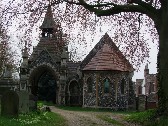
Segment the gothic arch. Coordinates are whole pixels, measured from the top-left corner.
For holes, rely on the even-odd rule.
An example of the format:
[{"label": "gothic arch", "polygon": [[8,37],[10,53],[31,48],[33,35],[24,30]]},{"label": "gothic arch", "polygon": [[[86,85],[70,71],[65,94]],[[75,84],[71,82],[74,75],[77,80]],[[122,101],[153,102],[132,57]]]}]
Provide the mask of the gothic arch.
[{"label": "gothic arch", "polygon": [[88,93],[92,93],[93,91],[93,87],[94,81],[93,80],[93,76],[89,76],[86,81],[87,86],[88,90],[87,88]]},{"label": "gothic arch", "polygon": [[58,85],[57,86],[58,76],[56,73],[56,72],[51,66],[47,65],[41,65],[35,68],[30,71],[29,83],[31,90],[32,94],[36,95],[36,97],[37,95],[39,100],[51,101],[55,103],[57,103]]},{"label": "gothic arch", "polygon": [[124,78],[121,80],[120,89],[121,94],[124,94],[125,92],[126,84],[126,80]]},{"label": "gothic arch", "polygon": [[109,78],[107,76],[103,81],[103,93],[105,94],[106,93],[110,93],[111,82]]},{"label": "gothic arch", "polygon": [[76,79],[73,79],[67,84],[66,89],[66,105],[75,106],[81,105],[80,104],[81,92],[79,83],[78,82]]}]

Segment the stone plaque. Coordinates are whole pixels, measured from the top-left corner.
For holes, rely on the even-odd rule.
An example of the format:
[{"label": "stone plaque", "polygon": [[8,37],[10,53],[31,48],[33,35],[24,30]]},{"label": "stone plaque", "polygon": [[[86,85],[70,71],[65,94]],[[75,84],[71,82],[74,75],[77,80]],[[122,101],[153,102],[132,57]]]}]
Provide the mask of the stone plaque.
[{"label": "stone plaque", "polygon": [[1,99],[1,115],[4,116],[12,117],[16,117],[18,116],[19,104],[19,99],[18,94],[14,91],[10,91],[12,90],[8,91],[5,93],[3,95]]}]

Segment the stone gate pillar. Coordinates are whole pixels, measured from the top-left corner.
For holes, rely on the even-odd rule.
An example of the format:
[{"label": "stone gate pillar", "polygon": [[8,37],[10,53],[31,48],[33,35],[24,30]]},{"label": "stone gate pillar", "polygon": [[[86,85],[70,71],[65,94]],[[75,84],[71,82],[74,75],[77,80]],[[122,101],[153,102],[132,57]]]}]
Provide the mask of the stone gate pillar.
[{"label": "stone gate pillar", "polygon": [[65,105],[65,85],[66,81],[62,79],[65,77],[61,76],[60,77],[60,81],[59,90],[58,103],[60,105]]},{"label": "stone gate pillar", "polygon": [[60,76],[60,81],[59,94],[58,103],[61,105],[65,105],[65,89],[66,85],[67,73],[67,66],[68,54],[67,49],[68,48],[64,47],[61,55],[61,61]]}]

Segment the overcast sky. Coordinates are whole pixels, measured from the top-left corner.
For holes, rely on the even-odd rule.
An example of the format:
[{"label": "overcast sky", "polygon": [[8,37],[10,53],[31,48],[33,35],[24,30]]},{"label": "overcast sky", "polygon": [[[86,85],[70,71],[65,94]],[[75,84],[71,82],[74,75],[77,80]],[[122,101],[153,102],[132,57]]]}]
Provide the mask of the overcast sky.
[{"label": "overcast sky", "polygon": [[[143,75],[144,71],[145,65],[148,63],[149,70],[150,74],[155,74],[157,71],[156,66],[157,66],[156,62],[157,64],[157,47],[156,43],[152,43],[151,40],[148,40],[148,42],[150,46],[151,50],[150,48],[150,54],[149,54],[150,56],[148,60],[149,60],[149,63],[146,61],[144,61],[144,62],[141,66],[139,70],[134,72],[133,81],[136,81],[136,79],[143,79],[144,77],[144,73]],[[107,32],[107,29],[106,28],[102,28],[102,32],[99,33],[101,34],[95,34],[97,35],[92,38],[94,39],[90,39],[91,37],[91,35],[87,35],[86,39],[87,43],[87,46],[83,44],[79,45],[75,45],[77,49],[76,52],[77,50],[77,56],[80,57],[82,58],[80,59],[84,59],[85,57],[95,45],[96,44],[98,43],[101,38],[106,32],[110,35],[111,34],[113,34],[113,32]],[[11,38],[13,42],[14,47],[19,50],[18,46],[16,41],[20,41],[16,39],[15,34],[12,34],[16,32],[14,26],[13,29],[11,31],[10,35],[12,36]],[[37,45],[38,41],[33,40],[35,41],[33,41],[33,46]],[[38,33],[35,33],[35,36],[38,36]],[[69,48],[71,48],[71,45],[70,45],[69,44]],[[71,41],[70,43],[71,44]]]}]

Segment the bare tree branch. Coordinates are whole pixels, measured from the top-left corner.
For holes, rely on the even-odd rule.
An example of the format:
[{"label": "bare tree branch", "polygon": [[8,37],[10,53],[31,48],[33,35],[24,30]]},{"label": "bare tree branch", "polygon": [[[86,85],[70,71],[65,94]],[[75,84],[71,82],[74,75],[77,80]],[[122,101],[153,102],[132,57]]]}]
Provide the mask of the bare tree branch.
[{"label": "bare tree branch", "polygon": [[[70,4],[82,5],[85,9],[87,9],[92,12],[93,12],[98,16],[108,16],[116,14],[123,12],[137,12],[142,13],[147,15],[155,21],[156,17],[157,16],[159,11],[151,5],[148,3],[144,2],[141,0],[131,0],[131,3],[135,3],[133,4],[129,4],[129,3],[125,5],[118,5],[112,2],[107,3],[103,4],[98,4],[100,3],[93,5],[87,3],[83,0],[77,0],[80,2],[75,2],[67,0],[64,1]],[[107,7],[107,9],[101,9],[97,7]]]}]

